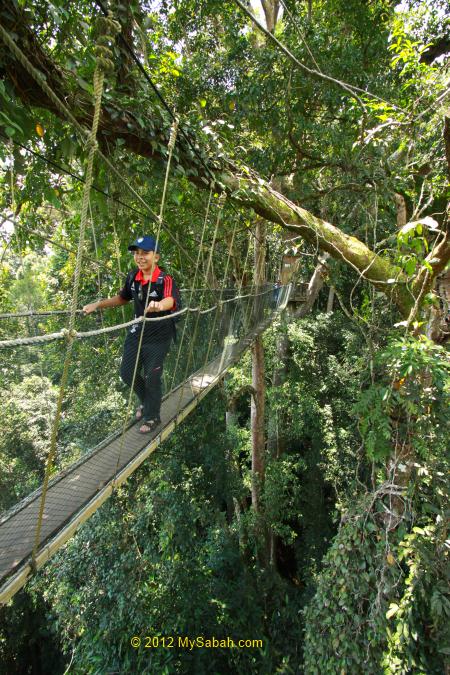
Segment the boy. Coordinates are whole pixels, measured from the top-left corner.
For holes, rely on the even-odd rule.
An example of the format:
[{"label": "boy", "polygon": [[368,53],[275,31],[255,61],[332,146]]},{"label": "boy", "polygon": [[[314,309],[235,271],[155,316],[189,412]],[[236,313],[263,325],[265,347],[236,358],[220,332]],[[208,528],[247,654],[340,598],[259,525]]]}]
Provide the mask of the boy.
[{"label": "boy", "polygon": [[[134,384],[134,390],[140,400],[140,404],[136,412],[136,419],[143,422],[139,430],[142,433],[150,433],[160,424],[160,411],[162,395],[162,383],[163,361],[169,349],[175,331],[172,319],[133,325],[129,330],[125,342],[120,374],[123,381],[128,385],[132,385],[139,345],[141,331],[144,330]],[[101,309],[118,306],[134,301],[135,318],[143,315],[147,303],[147,315],[162,317],[170,315],[176,308],[175,296],[177,292],[175,282],[171,276],[161,271],[157,264],[160,258],[159,247],[154,237],[146,235],[136,239],[127,249],[133,252],[137,268],[128,273],[125,283],[118,295],[85,305],[83,309],[86,314]]]}]

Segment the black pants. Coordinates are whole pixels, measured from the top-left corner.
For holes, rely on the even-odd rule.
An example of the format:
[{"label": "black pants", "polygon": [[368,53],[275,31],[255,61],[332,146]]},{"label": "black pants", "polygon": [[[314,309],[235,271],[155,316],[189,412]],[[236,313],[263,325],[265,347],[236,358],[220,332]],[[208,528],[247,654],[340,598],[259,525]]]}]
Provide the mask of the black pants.
[{"label": "black pants", "polygon": [[[162,395],[162,384],[163,362],[170,346],[171,339],[163,341],[143,341],[141,347],[138,366],[134,382],[134,390],[144,408],[143,413],[143,420],[148,421],[159,418]],[[133,377],[139,345],[139,333],[128,333],[125,342],[120,374],[123,381],[130,387],[133,382]]]}]

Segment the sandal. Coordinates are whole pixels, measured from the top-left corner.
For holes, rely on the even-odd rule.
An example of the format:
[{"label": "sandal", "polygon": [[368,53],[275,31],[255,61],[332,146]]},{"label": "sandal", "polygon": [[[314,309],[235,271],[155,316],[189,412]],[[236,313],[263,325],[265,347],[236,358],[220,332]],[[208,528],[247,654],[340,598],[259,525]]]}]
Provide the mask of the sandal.
[{"label": "sandal", "polygon": [[143,415],[144,406],[140,404],[136,410],[135,417],[136,421],[140,421],[142,419]]},{"label": "sandal", "polygon": [[151,433],[153,431],[161,424],[161,420],[158,418],[159,419],[148,420],[150,421],[145,421],[141,427],[140,426],[139,432],[143,434]]}]

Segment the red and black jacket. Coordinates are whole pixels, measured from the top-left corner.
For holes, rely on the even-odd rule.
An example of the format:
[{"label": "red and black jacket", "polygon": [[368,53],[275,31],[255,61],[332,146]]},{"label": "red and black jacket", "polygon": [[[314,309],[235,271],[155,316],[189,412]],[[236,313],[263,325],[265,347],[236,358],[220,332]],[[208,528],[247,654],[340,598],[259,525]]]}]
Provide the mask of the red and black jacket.
[{"label": "red and black jacket", "polygon": [[[168,297],[174,298],[174,307],[170,310],[154,313],[147,313],[147,318],[152,318],[170,316],[175,311],[177,311],[176,302],[178,290],[172,276],[166,273],[156,266],[152,275],[151,282],[143,279],[142,271],[135,269],[129,272],[126,279],[123,287],[119,293],[120,297],[128,301],[133,300],[135,318],[143,316],[146,304],[148,305],[150,301],[160,301]],[[169,339],[174,336],[174,328],[173,321],[169,320],[146,322],[144,337],[159,340]],[[141,325],[131,327],[130,332],[135,332],[138,336]],[[147,296],[150,292],[150,296],[147,303]]]}]

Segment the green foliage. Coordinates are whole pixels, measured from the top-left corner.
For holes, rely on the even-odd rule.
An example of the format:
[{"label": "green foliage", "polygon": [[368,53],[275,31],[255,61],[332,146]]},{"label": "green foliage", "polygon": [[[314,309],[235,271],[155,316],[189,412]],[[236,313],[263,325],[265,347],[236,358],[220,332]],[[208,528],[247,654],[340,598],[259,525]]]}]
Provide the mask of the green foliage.
[{"label": "green foliage", "polygon": [[407,673],[412,672],[424,675],[443,672],[450,655],[450,627],[449,552],[446,542],[446,528],[444,518],[438,517],[434,523],[430,518],[429,523],[421,527],[415,527],[399,546],[399,560],[406,564],[407,569],[402,598],[396,602],[391,604],[386,615],[389,621],[387,650],[382,663],[387,673]]},{"label": "green foliage", "polygon": [[300,477],[306,467],[305,462],[299,455],[290,455],[270,462],[266,469],[263,499],[264,507],[263,511],[265,523],[276,536],[280,537],[284,544],[292,544],[297,537],[297,533],[291,524],[299,521],[299,510],[301,506],[302,487]]},{"label": "green foliage", "polygon": [[[286,391],[287,399],[281,398],[273,404],[286,414],[282,421],[290,431],[292,437],[302,439],[302,443],[307,443],[308,439],[319,449],[325,480],[330,481],[338,493],[345,487],[345,493],[354,479],[354,453],[355,437],[349,410],[359,394],[359,381],[366,354],[359,335],[342,315],[336,314],[319,314],[313,318],[290,324],[288,330],[292,363],[289,380],[282,387],[282,392]],[[272,395],[279,396],[275,390]]]},{"label": "green foliage", "polygon": [[445,350],[424,337],[415,338],[410,335],[402,339],[393,339],[384,350],[377,355],[376,364],[379,377],[362,394],[354,410],[359,418],[359,426],[368,454],[377,460],[393,454],[411,454],[413,450],[421,458],[440,456],[447,446],[448,436],[448,380],[449,364]]},{"label": "green foliage", "polygon": [[0,99],[1,103],[0,120],[0,130],[6,137],[22,139],[32,134],[34,125],[32,121],[23,108],[15,102],[11,86],[3,81],[0,81]]},{"label": "green foliage", "polygon": [[[299,322],[294,322],[265,334],[265,342],[268,374],[284,365],[285,372],[279,385],[268,387],[269,417],[269,440],[274,433],[281,457],[269,461],[267,472],[269,478],[265,489],[274,501],[266,505],[266,512],[278,512],[278,522],[272,522],[271,527],[280,535],[279,570],[298,585],[303,604],[314,594],[315,578],[321,566],[321,560],[336,529],[334,522],[335,508],[353,502],[355,493],[359,490],[358,479],[368,473],[362,452],[357,449],[357,435],[349,411],[359,395],[359,384],[365,358],[365,353],[359,332],[338,313],[325,315],[320,313]],[[279,348],[277,344],[285,331],[288,337],[287,349],[284,355],[285,363],[279,364]],[[271,471],[282,482],[273,484]]]},{"label": "green foliage", "polygon": [[387,644],[386,628],[387,624],[386,613],[388,606],[387,598],[399,577],[399,570],[387,563],[386,554],[389,549],[383,532],[371,516],[365,513],[356,515],[349,514],[347,521],[342,526],[325,558],[323,570],[318,578],[317,592],[305,612],[306,629],[305,638],[305,673],[345,673],[362,672],[375,675],[380,672],[381,659]]},{"label": "green foliage", "polygon": [[[312,673],[371,672],[436,674],[444,672],[448,657],[449,636],[448,619],[450,608],[448,584],[448,547],[445,542],[448,511],[445,494],[448,494],[448,459],[444,461],[433,461],[420,468],[415,487],[409,491],[414,507],[414,521],[406,514],[392,518],[389,508],[395,508],[396,499],[387,482],[374,494],[368,494],[344,514],[340,530],[324,560],[324,568],[317,580],[317,591],[305,612],[305,670]],[[409,500],[406,489],[402,498]]]},{"label": "green foliage", "polygon": [[[240,550],[239,523],[228,523],[224,501],[228,494],[229,471],[225,458],[227,443],[223,415],[223,401],[211,395],[190,420],[159,449],[149,465],[145,466],[94,515],[34,583],[34,592],[44,593],[57,618],[52,627],[60,634],[66,654],[74,653],[73,672],[96,673],[119,668],[124,672],[135,672],[150,668],[159,672],[221,672],[225,670],[271,672],[275,667],[298,662],[298,648],[294,642],[286,649],[285,634],[300,631],[297,604],[290,605],[291,591],[283,582],[276,583],[258,570],[253,559],[247,561]],[[132,649],[130,639],[133,635],[144,636],[229,636],[236,640],[245,636],[264,640],[262,649],[234,650]],[[210,425],[204,423],[208,414],[214,419],[215,442],[211,443]]]},{"label": "green foliage", "polygon": [[413,82],[417,82],[417,75],[422,74],[431,76],[434,72],[425,63],[421,63],[420,57],[427,49],[429,45],[423,45],[420,39],[413,39],[408,35],[407,30],[403,16],[399,13],[393,23],[393,27],[391,35],[391,44],[389,48],[396,55],[392,58],[391,65],[393,68],[400,67],[400,76],[405,80],[407,76],[409,80],[409,86],[402,85],[404,89],[409,88]]},{"label": "green foliage", "polygon": [[416,221],[410,222],[403,226],[398,233],[399,261],[407,276],[414,276],[420,265],[424,265],[431,272],[432,268],[426,257],[429,252],[429,247],[427,233],[438,230],[438,223],[429,217]]},{"label": "green foliage", "polygon": [[48,293],[48,266],[46,260],[38,257],[35,253],[28,251],[22,258],[15,267],[17,276],[9,285],[8,293],[14,305],[14,311],[18,312],[25,311],[38,311],[43,309],[46,303],[46,297]]},{"label": "green foliage", "polygon": [[[5,613],[0,642],[2,669],[21,672],[18,642],[31,614],[41,642],[45,639],[44,612],[74,672],[308,672],[315,673],[444,672],[448,610],[443,537],[447,434],[446,403],[448,373],[444,350],[421,338],[389,339],[392,309],[340,262],[331,262],[328,281],[339,291],[339,302],[352,311],[321,314],[265,334],[269,452],[260,515],[249,509],[251,480],[249,413],[250,358],[248,354],[226,380],[225,393],[235,404],[236,423],[225,429],[224,401],[212,395],[186,425],[82,529],[33,584],[30,614],[22,611],[23,595]],[[307,65],[385,99],[362,94],[363,105],[340,88],[297,69],[251,27],[235,4],[215,0],[112,3],[129,40],[157,87],[180,115],[182,128],[209,165],[251,175],[246,163],[291,199],[317,213],[399,264],[412,283],[437,241],[447,203],[448,180],[441,126],[447,77],[446,63],[429,66],[421,58],[435,37],[445,35],[448,10],[440,0],[438,12],[415,0],[398,7],[386,0],[316,0],[312,3],[289,3],[275,34]],[[0,206],[4,214],[0,295],[2,311],[69,307],[77,245],[82,184],[63,170],[83,176],[87,150],[67,124],[47,111],[22,105],[10,81],[0,82],[0,133],[23,146],[0,143],[1,179]],[[126,142],[102,129],[102,146],[136,192],[132,193],[98,161],[95,168],[96,191],[91,194],[90,212],[97,237],[88,231],[79,303],[116,293],[130,261],[125,249],[136,234],[156,229],[141,199],[158,211],[165,168],[125,150]],[[39,484],[65,347],[51,342],[37,353],[30,347],[1,353],[0,385],[4,408],[1,426],[0,474],[3,508]],[[117,376],[121,342],[114,337],[76,344],[59,438],[57,469],[67,465],[121,424],[124,400]],[[23,18],[62,71],[70,74],[64,94],[76,112],[89,110],[92,96],[92,5],[84,0],[29,3],[18,2]],[[190,284],[198,254],[202,271],[213,239],[219,193],[215,193],[200,252],[206,197],[187,180],[202,173],[201,161],[183,140],[176,145],[165,214],[170,230],[160,233],[165,265],[186,285]],[[114,48],[116,72],[107,78],[103,99],[106,123],[125,123],[137,146],[144,139],[164,159],[171,119],[118,41]],[[175,634],[262,637],[261,651],[206,651],[132,650],[130,636]],[[231,234],[236,226],[235,251],[225,284],[242,280],[252,219],[226,207],[216,242],[212,285],[223,279]],[[8,321],[0,326],[1,335],[56,331],[66,324],[60,317]],[[407,462],[409,484],[393,494],[383,492],[391,458]],[[277,227],[268,236],[268,258],[275,273],[286,244]],[[398,232],[395,223],[394,192],[404,197],[410,222]],[[272,387],[272,376],[279,366],[280,331],[289,339],[285,367],[280,383]],[[312,274],[317,252],[314,246],[301,246],[304,279]],[[270,529],[274,567],[262,570],[260,554]],[[322,557],[334,535],[337,511],[345,514],[321,571]],[[397,497],[406,507],[396,509],[392,531],[385,516]],[[40,664],[46,673],[64,666],[44,657]],[[27,147],[62,166],[47,165]],[[92,328],[92,319],[80,319],[77,327]],[[102,321],[113,324],[119,315],[105,314]],[[0,48],[1,66],[9,58]]]},{"label": "green foliage", "polygon": [[0,425],[0,476],[1,498],[0,507],[5,510],[16,503],[19,499],[35,489],[43,479],[44,466],[48,450],[52,421],[56,407],[57,390],[47,378],[34,375],[24,378],[22,382],[13,385],[9,390],[3,388],[0,395],[4,404]]},{"label": "green foliage", "polygon": [[51,610],[45,603],[41,595],[34,595],[24,590],[17,595],[14,602],[0,607],[0,664],[2,672],[11,675],[24,675],[24,673],[34,673],[38,667],[45,672],[64,673],[64,658],[58,638],[53,634],[49,627],[51,616]]}]

